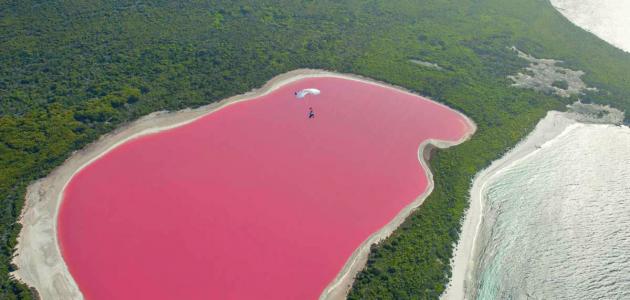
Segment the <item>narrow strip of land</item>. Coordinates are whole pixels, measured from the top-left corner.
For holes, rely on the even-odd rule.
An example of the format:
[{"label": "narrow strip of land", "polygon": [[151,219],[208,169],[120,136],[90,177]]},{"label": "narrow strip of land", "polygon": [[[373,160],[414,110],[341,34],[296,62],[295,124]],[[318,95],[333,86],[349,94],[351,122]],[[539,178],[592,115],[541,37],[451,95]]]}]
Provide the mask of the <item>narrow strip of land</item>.
[{"label": "narrow strip of land", "polygon": [[472,129],[468,135],[456,142],[448,142],[436,140],[427,140],[419,146],[418,157],[420,163],[428,178],[428,183],[425,191],[406,207],[393,219],[385,226],[373,234],[359,246],[346,263],[342,270],[331,284],[325,289],[320,298],[322,300],[340,300],[345,299],[351,287],[355,277],[361,270],[366,265],[371,246],[386,238],[392,234],[414,210],[418,208],[431,193],[433,191],[434,185],[432,174],[428,166],[428,161],[430,158],[430,153],[434,147],[441,148],[447,148],[461,143],[470,138],[475,129],[473,123],[471,123]]},{"label": "narrow strip of land", "polygon": [[487,168],[476,175],[470,194],[470,205],[465,217],[459,243],[455,250],[454,256],[451,262],[452,268],[452,274],[451,282],[442,296],[443,299],[465,299],[471,282],[471,271],[475,262],[476,244],[477,236],[483,217],[483,193],[487,182],[504,168],[534,152],[543,144],[561,134],[567,127],[576,122],[559,112],[551,111],[538,124],[531,134],[500,159],[495,161]]}]

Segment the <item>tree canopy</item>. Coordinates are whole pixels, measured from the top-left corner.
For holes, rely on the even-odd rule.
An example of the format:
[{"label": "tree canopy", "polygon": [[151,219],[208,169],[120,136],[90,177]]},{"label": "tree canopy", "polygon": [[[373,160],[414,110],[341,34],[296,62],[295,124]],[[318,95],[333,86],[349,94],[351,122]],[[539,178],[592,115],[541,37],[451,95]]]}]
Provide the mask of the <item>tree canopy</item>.
[{"label": "tree canopy", "polygon": [[[585,71],[584,82],[599,89],[580,96],[583,101],[607,104],[626,110],[630,109],[630,56],[569,23],[545,0],[357,0],[335,1],[326,0],[154,1],[10,0],[0,3],[0,175],[0,299],[34,299],[30,288],[10,278],[10,263],[20,226],[16,221],[23,206],[26,185],[46,175],[78,149],[120,125],[157,110],[172,110],[203,105],[258,87],[273,76],[297,68],[317,68],[357,74],[405,87],[462,111],[477,123],[479,132],[467,143],[438,153],[430,163],[436,184],[434,192],[389,239],[373,247],[366,269],[360,273],[348,298],[353,299],[412,299],[437,298],[448,282],[453,245],[457,241],[473,175],[525,136],[548,109],[562,109],[579,97],[563,98],[513,87],[508,77],[528,65],[509,48],[514,46],[536,57],[560,59],[567,68]],[[441,68],[428,68],[411,60],[435,63]]]}]

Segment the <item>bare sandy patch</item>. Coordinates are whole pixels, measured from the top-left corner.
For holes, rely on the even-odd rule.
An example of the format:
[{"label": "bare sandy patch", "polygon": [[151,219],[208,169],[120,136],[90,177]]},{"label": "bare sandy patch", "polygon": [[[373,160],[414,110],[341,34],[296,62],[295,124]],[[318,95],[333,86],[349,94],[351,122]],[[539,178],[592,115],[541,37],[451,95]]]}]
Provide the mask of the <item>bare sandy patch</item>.
[{"label": "bare sandy patch", "polygon": [[563,62],[559,60],[536,58],[517,49],[518,48],[512,47],[513,50],[517,52],[519,57],[526,60],[531,63],[525,70],[514,75],[508,76],[513,82],[512,86],[540,91],[545,93],[554,94],[565,98],[574,95],[578,95],[587,90],[596,90],[598,89],[588,87],[581,78],[585,73],[579,70],[573,70],[556,65]]},{"label": "bare sandy patch", "polygon": [[436,70],[442,71],[445,69],[436,63],[434,63],[417,59],[410,59],[409,61],[414,64]]}]

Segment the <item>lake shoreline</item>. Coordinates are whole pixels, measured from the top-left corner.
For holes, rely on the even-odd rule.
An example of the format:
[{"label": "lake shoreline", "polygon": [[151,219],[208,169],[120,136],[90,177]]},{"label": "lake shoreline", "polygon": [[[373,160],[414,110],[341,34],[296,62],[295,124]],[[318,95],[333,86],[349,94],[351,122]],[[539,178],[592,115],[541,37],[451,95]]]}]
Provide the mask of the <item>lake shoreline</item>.
[{"label": "lake shoreline", "polygon": [[[25,204],[19,222],[23,226],[19,236],[17,248],[13,263],[18,266],[18,270],[12,273],[15,278],[35,288],[43,299],[83,299],[83,295],[71,275],[64,261],[58,240],[57,229],[58,214],[63,198],[64,190],[72,178],[85,167],[118,146],[130,140],[188,124],[206,115],[232,104],[253,99],[269,93],[284,85],[301,79],[313,77],[336,77],[370,83],[415,95],[406,89],[354,75],[335,73],[321,70],[299,69],[276,76],[260,88],[207,105],[194,109],[187,109],[175,112],[155,112],[123,126],[101,137],[81,150],[75,152],[61,165],[44,178],[34,182],[28,187]],[[419,206],[432,189],[431,173],[423,158],[425,146],[431,144],[441,148],[458,144],[468,139],[476,130],[475,124],[463,114],[448,107],[461,116],[468,126],[469,130],[462,139],[455,142],[428,140],[420,145],[418,156],[421,165],[429,178],[429,184],[424,193],[402,211],[389,223],[371,236],[357,248],[333,282],[327,287],[321,297],[325,299],[335,299],[345,297],[355,276],[364,266],[371,244],[390,235],[412,211]],[[436,105],[446,106],[433,100]]]},{"label": "lake shoreline", "polygon": [[437,149],[443,149],[457,145],[468,140],[474,131],[473,131],[457,142],[448,142],[436,140],[427,140],[419,146],[418,157],[419,162],[427,175],[427,186],[424,192],[397,214],[396,217],[378,231],[374,233],[357,248],[344,266],[342,270],[337,276],[326,288],[319,299],[322,300],[340,300],[345,299],[349,292],[356,276],[363,268],[366,264],[370,251],[371,246],[389,237],[405,220],[408,216],[421,206],[424,201],[431,193],[434,187],[433,175],[429,167],[428,163],[433,152]]}]

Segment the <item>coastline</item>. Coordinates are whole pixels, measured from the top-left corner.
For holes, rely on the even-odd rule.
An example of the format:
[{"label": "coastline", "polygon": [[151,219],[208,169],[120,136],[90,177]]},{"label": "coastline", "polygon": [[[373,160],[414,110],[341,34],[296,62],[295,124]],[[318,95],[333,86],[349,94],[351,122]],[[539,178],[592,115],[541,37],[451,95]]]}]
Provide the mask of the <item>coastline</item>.
[{"label": "coastline", "polygon": [[[16,253],[12,262],[19,267],[12,275],[17,279],[35,288],[42,299],[83,299],[83,295],[71,275],[63,259],[57,237],[57,219],[65,188],[75,174],[91,163],[118,146],[134,138],[167,130],[190,123],[208,114],[235,103],[254,99],[269,93],[286,84],[306,78],[315,77],[335,77],[368,83],[416,95],[406,89],[355,75],[308,69],[298,69],[274,77],[258,89],[194,109],[187,109],[175,112],[155,112],[123,126],[101,137],[81,150],[76,151],[60,166],[56,168],[47,176],[32,183],[28,187],[24,206],[19,222],[23,226],[18,238]],[[442,148],[458,144],[468,139],[476,130],[476,126],[468,117],[438,102],[432,101],[437,105],[441,105],[459,114],[469,127],[469,131],[459,140],[455,142],[428,140],[420,145],[418,156],[421,165],[429,180],[426,190],[383,228],[374,233],[355,250],[341,271],[322,293],[321,299],[337,299],[345,297],[356,274],[364,266],[372,244],[388,236],[396,229],[413,210],[419,206],[433,188],[432,175],[423,157],[425,147],[430,144]]]},{"label": "coastline", "polygon": [[591,0],[587,1],[581,0],[550,0],[552,6],[573,24],[595,35],[615,47],[625,52],[630,53],[630,35],[627,34],[627,30],[630,29],[630,21],[627,16],[619,12],[630,11],[630,2],[619,0],[597,1]]},{"label": "coastline", "polygon": [[534,130],[523,140],[497,160],[493,161],[491,165],[477,174],[473,180],[473,184],[470,193],[470,205],[464,219],[459,241],[455,249],[454,255],[451,261],[452,277],[447,288],[442,295],[441,299],[451,300],[468,299],[473,270],[477,253],[476,243],[483,216],[483,192],[490,179],[501,172],[510,165],[517,162],[535,152],[546,143],[557,137],[579,122],[574,114],[554,111],[550,111],[536,126]]}]

